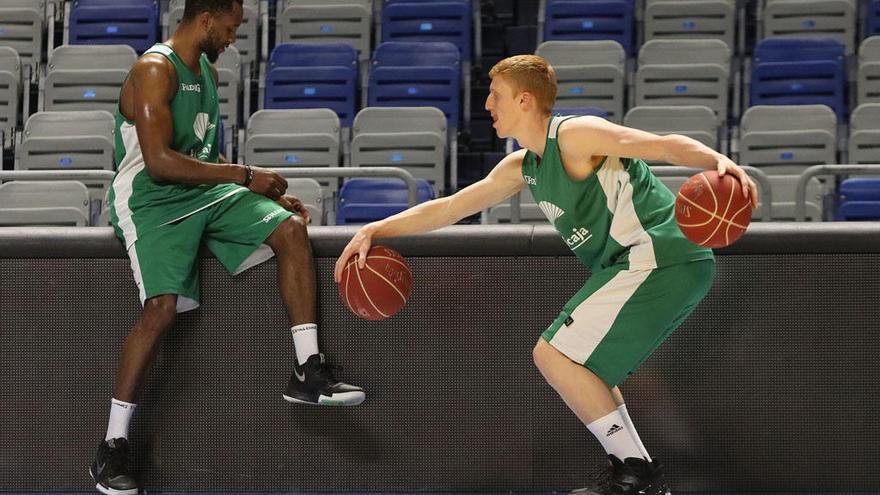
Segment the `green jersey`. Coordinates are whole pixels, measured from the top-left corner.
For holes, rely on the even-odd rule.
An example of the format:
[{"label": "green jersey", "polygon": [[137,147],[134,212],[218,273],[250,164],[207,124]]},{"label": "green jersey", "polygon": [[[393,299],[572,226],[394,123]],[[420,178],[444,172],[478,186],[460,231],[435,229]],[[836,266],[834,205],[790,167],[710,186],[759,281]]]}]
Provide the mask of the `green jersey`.
[{"label": "green jersey", "polygon": [[540,160],[533,152],[527,151],[522,164],[523,177],[539,206],[579,260],[594,272],[611,266],[623,264],[629,269],[648,269],[713,258],[712,250],[694,244],[684,237],[677,225],[674,213],[674,196],[651,172],[647,164],[640,160],[607,156],[589,177],[581,181],[572,181],[564,169],[557,140],[557,133],[561,124],[570,117],[553,117],[550,122],[544,153]]},{"label": "green jersey", "polygon": [[[117,172],[110,189],[111,220],[118,236],[124,240],[127,250],[137,239],[139,234],[159,226],[177,221],[247,189],[234,184],[202,185],[195,186],[154,181],[148,174],[134,123],[126,118],[116,109],[115,157]],[[217,163],[219,159],[218,139],[219,107],[217,86],[210,63],[203,53],[200,58],[200,75],[196,75],[178,56],[170,46],[160,43],[147,50],[144,54],[159,53],[174,64],[178,82],[177,91],[170,103],[173,125],[172,150],[188,155],[204,162]]]}]

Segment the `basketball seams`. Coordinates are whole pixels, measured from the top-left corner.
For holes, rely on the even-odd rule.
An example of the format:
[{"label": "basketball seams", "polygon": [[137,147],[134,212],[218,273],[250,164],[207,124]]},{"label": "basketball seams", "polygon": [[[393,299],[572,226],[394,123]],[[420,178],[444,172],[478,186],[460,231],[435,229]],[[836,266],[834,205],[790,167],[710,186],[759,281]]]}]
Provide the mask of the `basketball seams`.
[{"label": "basketball seams", "polygon": [[378,277],[384,281],[390,286],[394,289],[405,303],[407,299],[403,294],[397,287],[397,286],[384,276],[380,273],[371,267],[367,263],[366,268],[368,269]]},{"label": "basketball seams", "polygon": [[[728,219],[721,217],[716,214],[711,212],[689,198],[679,193],[678,197],[686,201],[693,206],[703,212],[709,215],[713,218],[721,221],[726,223],[730,223],[731,225],[742,229],[746,229],[747,227],[739,224]],[[683,227],[697,227],[705,225],[709,222],[707,222],[700,224],[679,224]]]},{"label": "basketball seams", "polygon": [[390,317],[390,315],[387,315],[379,309],[377,305],[373,301],[365,287],[359,269],[354,272],[357,274],[358,280],[360,284],[362,293],[363,293],[367,300],[379,314],[386,318]]},{"label": "basketball seams", "polygon": [[[727,205],[723,214],[723,218],[727,218],[727,215],[730,209],[734,196],[736,192],[737,181],[732,180],[732,187],[729,192]],[[725,231],[725,243],[728,244],[730,243],[729,238],[729,233],[731,225],[727,224]],[[724,179],[719,178],[720,180]]]},{"label": "basketball seams", "polygon": [[[412,275],[411,270],[408,265],[404,262],[396,258],[392,257],[385,256],[373,255],[372,256],[368,254],[367,261],[371,259],[377,259],[384,260],[393,261],[397,263],[406,270]],[[355,260],[351,261],[346,265],[346,269],[352,265],[357,263],[357,259],[353,259]]]}]

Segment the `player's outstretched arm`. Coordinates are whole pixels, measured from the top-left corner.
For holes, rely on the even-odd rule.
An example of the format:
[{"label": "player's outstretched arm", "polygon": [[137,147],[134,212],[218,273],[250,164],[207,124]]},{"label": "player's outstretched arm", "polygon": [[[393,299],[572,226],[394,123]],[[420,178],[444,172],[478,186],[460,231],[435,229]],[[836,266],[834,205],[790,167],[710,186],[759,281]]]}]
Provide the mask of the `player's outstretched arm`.
[{"label": "player's outstretched arm", "polygon": [[171,149],[173,137],[173,120],[170,103],[177,90],[177,77],[172,65],[165,58],[158,55],[147,55],[136,63],[129,76],[130,82],[133,86],[131,93],[131,111],[148,174],[155,181],[187,184],[191,185],[233,183],[243,184],[250,174],[249,189],[276,200],[286,191],[287,183],[281,176],[270,170],[255,168],[248,169],[242,165],[205,163]]},{"label": "player's outstretched arm", "polygon": [[334,275],[337,283],[348,260],[355,254],[359,254],[359,268],[364,268],[366,257],[374,238],[379,238],[418,234],[431,231],[455,223],[459,220],[500,202],[516,193],[525,186],[522,176],[521,169],[525,150],[521,150],[508,155],[491,171],[487,177],[453,195],[423,203],[393,216],[363,226],[347,245],[337,261]]},{"label": "player's outstretched arm", "polygon": [[720,175],[730,173],[741,182],[744,196],[751,198],[753,206],[757,206],[757,187],[745,171],[726,156],[717,152],[695,140],[681,135],[673,134],[661,136],[648,132],[621,126],[598,117],[580,117],[566,122],[559,130],[560,145],[564,156],[614,156],[636,158],[651,161],[660,161],[671,164],[718,171]]}]

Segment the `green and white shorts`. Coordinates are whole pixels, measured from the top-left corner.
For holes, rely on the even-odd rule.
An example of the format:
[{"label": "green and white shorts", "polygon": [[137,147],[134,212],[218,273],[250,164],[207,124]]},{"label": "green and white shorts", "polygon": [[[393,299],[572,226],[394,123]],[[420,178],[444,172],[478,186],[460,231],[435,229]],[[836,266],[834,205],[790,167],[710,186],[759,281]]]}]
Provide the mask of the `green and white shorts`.
[{"label": "green and white shorts", "polygon": [[293,214],[266,197],[245,190],[175,222],[161,226],[141,234],[128,251],[134,276],[142,305],[148,298],[168,294],[177,294],[177,313],[188,311],[199,307],[199,282],[198,259],[200,245],[202,241],[228,271],[234,275],[274,257],[274,252],[263,243],[281,222]]},{"label": "green and white shorts", "polygon": [[581,364],[592,371],[610,386],[615,386],[625,380],[684,320],[696,307],[708,292],[712,284],[715,270],[714,260],[703,260],[648,270],[626,270],[625,266],[608,268],[593,274],[583,287],[567,303],[558,317],[542,335],[545,340],[573,361]]}]

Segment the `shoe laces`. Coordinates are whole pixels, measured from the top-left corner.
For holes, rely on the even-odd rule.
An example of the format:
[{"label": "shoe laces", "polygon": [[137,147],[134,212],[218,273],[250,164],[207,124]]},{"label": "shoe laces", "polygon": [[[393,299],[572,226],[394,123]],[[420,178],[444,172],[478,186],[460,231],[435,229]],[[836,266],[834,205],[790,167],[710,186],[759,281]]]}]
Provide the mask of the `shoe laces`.
[{"label": "shoe laces", "polygon": [[128,472],[129,451],[129,447],[127,442],[114,441],[111,447],[107,449],[106,460],[106,468],[110,473],[119,474],[123,474]]},{"label": "shoe laces", "polygon": [[337,381],[333,372],[340,371],[343,369],[342,367],[337,365],[324,362],[321,362],[315,366],[315,376],[322,380],[331,382],[335,382]]}]

